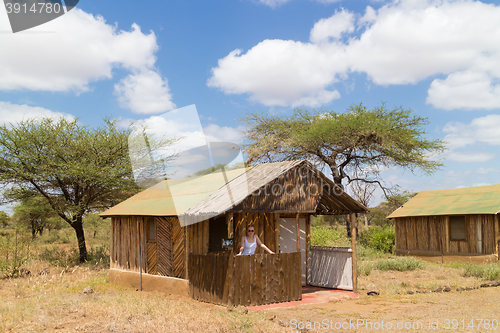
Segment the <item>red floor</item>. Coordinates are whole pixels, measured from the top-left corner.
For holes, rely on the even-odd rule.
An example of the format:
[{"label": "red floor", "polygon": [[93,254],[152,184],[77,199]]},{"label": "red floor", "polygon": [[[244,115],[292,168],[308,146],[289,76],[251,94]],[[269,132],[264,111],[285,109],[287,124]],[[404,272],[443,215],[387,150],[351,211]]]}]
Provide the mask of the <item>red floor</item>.
[{"label": "red floor", "polygon": [[323,288],[310,286],[306,286],[302,288],[302,300],[264,305],[256,306],[248,306],[247,308],[251,310],[256,310],[292,307],[302,305],[313,304],[326,303],[330,301],[337,300],[352,298],[358,298],[358,295],[352,291],[338,290]]}]

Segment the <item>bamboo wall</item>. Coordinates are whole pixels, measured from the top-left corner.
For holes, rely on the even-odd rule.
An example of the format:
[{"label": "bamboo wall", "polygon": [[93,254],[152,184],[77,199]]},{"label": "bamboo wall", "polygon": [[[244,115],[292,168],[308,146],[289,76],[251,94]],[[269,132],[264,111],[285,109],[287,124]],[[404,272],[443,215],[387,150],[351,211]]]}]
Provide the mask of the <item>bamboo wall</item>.
[{"label": "bamboo wall", "polygon": [[147,223],[148,217],[121,217],[112,217],[111,230],[111,247],[110,264],[111,268],[116,268],[134,271],[139,271],[139,255],[142,254],[142,268],[143,272],[156,275],[169,276],[184,278],[186,273],[185,238],[184,230],[180,225],[178,219],[173,217],[155,217],[155,241],[146,240]]},{"label": "bamboo wall", "polygon": [[[460,241],[450,240],[449,231],[449,216],[404,217],[395,219],[396,250],[406,250],[436,252],[472,254],[492,254],[496,253],[495,220],[494,215],[465,215],[466,241]],[[479,223],[481,224],[482,248],[480,252],[478,248],[478,240],[477,227]]]}]

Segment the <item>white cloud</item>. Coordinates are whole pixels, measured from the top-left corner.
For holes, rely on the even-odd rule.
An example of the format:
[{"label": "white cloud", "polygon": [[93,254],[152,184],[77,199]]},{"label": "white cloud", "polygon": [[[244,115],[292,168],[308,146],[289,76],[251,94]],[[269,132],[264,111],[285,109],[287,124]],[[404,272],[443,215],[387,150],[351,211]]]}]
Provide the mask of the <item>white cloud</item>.
[{"label": "white cloud", "polygon": [[8,102],[0,102],[0,124],[14,124],[26,120],[36,118],[49,117],[55,119],[63,117],[67,118],[69,120],[73,120],[75,119],[72,115],[64,113],[56,112],[40,107],[35,107],[26,105],[22,105],[12,104]]},{"label": "white cloud", "polygon": [[[0,34],[0,90],[23,90],[63,92],[68,91],[79,93],[91,90],[91,82],[113,78],[113,68],[124,68],[132,73],[123,83],[129,83],[145,79],[153,92],[148,94],[148,99],[144,98],[138,100],[137,95],[141,92],[140,87],[129,84],[127,89],[130,105],[124,105],[134,111],[145,112],[135,104],[135,101],[144,102],[146,113],[156,108],[161,113],[171,99],[165,79],[161,79],[158,73],[154,72],[158,47],[155,34],[151,32],[147,34],[143,33],[138,25],[133,24],[130,31],[118,30],[116,26],[107,24],[103,17],[90,14],[76,8],[67,14],[57,19],[24,32],[13,34]],[[5,10],[1,7],[0,12],[1,29],[9,30]]]},{"label": "white cloud", "polygon": [[337,90],[328,90],[327,87],[336,81],[336,73],[344,67],[335,62],[329,55],[323,52],[319,46],[314,44],[280,40],[265,40],[254,47],[245,54],[240,50],[235,50],[218,62],[218,67],[212,69],[212,76],[207,83],[209,87],[218,88],[227,94],[250,94],[250,100],[258,102],[268,106],[294,106],[304,105],[312,107],[320,106],[340,97]]},{"label": "white cloud", "polygon": [[290,1],[291,0],[258,0],[259,2],[272,8],[275,8]]},{"label": "white cloud", "polygon": [[115,85],[115,93],[118,97],[121,106],[129,109],[136,113],[142,113],[147,114],[165,112],[175,109],[175,104],[171,101],[172,97],[168,85],[168,81],[162,78],[160,74],[152,70],[146,70],[135,74],[131,74],[127,77]]},{"label": "white cloud", "polygon": [[239,126],[236,128],[224,126],[219,126],[215,124],[210,124],[202,129],[206,136],[208,142],[227,142],[239,144],[243,142],[243,127]]},{"label": "white cloud", "polygon": [[[344,10],[329,18],[318,21],[312,30],[310,43],[280,40],[265,40],[244,53],[237,49],[219,61],[208,82],[208,86],[218,88],[227,94],[250,94],[250,99],[268,105],[295,106],[299,105],[314,106],[325,104],[340,96],[332,86],[352,71],[364,73],[377,85],[394,85],[415,84],[430,77],[443,76],[434,79],[429,88],[427,102],[439,108],[448,109],[485,109],[500,108],[500,42],[500,6],[468,0],[455,1],[447,0],[401,0],[387,4],[376,10],[368,6],[364,15],[360,17]],[[327,98],[318,98],[326,92],[330,92]],[[283,89],[291,91],[286,94]]]},{"label": "white cloud", "polygon": [[485,143],[491,145],[500,145],[500,115],[494,114],[473,119],[468,125],[460,122],[448,122],[443,129],[443,133],[448,133],[443,140],[447,142],[450,149],[454,149],[464,147],[478,143]]},{"label": "white cloud", "polygon": [[455,152],[451,152],[447,157],[447,159],[458,162],[465,163],[481,163],[490,161],[494,159],[497,155],[498,154],[483,152],[461,152],[463,153]]},{"label": "white cloud", "polygon": [[316,23],[311,31],[310,35],[310,39],[312,43],[318,44],[331,41],[331,39],[335,40],[341,38],[342,34],[348,33],[352,33],[355,28],[354,21],[355,17],[354,14],[344,10],[340,12],[336,12],[332,17],[326,19],[322,19]]},{"label": "white cloud", "polygon": [[450,160],[463,163],[476,162],[478,163],[491,161],[497,154],[485,152],[478,152],[471,151],[467,152],[451,152],[446,155],[446,159]]}]

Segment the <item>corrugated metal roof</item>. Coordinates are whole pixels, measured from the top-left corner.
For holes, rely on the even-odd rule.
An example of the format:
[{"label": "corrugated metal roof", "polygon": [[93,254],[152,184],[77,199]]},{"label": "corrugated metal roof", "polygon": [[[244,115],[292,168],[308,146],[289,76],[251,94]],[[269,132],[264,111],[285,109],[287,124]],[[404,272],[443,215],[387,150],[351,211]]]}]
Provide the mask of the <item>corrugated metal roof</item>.
[{"label": "corrugated metal roof", "polygon": [[[101,214],[102,217],[125,215],[158,216],[178,216],[182,225],[194,223],[204,219],[222,214],[240,203],[252,193],[256,191],[293,168],[302,164],[307,164],[308,168],[315,169],[307,160],[297,160],[268,163],[262,163],[252,168],[235,170],[227,172],[228,184],[224,183],[223,173],[211,174],[194,179],[185,181],[181,180],[169,183],[170,187],[165,187],[165,181],[134,196]],[[323,211],[323,206],[342,207],[345,212],[361,212],[368,211],[365,207],[345,193],[342,194],[321,203]],[[320,172],[317,173],[334,187],[334,183]]]},{"label": "corrugated metal roof", "polygon": [[500,185],[485,186],[445,190],[423,191],[419,193],[401,207],[388,216],[388,218],[418,216],[476,214],[495,214],[499,212],[500,208]]}]

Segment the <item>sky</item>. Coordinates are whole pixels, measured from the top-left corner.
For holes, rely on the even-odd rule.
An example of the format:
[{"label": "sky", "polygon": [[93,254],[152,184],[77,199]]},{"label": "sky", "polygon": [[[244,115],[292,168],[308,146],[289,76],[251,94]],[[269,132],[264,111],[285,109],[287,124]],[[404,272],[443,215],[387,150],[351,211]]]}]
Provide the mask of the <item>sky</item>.
[{"label": "sky", "polygon": [[[275,115],[290,115],[295,108],[320,109],[342,112],[351,105],[361,103],[370,108],[385,104],[387,108],[402,106],[429,120],[426,130],[428,138],[445,140],[448,150],[437,158],[442,160],[444,167],[432,175],[395,169],[383,170],[383,181],[410,191],[416,191],[500,184],[500,3],[496,1],[369,0],[365,1],[309,0],[114,1],[81,0],[75,9],[52,21],[22,32],[12,33],[4,6],[0,6],[0,123],[12,123],[32,117],[61,116],[78,118],[81,123],[93,126],[101,124],[104,117],[116,118],[123,124],[140,121],[158,124],[158,116],[170,111],[195,105],[205,136],[215,140],[243,143],[242,126],[237,120],[247,112],[263,112]],[[381,201],[378,191],[373,204]]]}]

